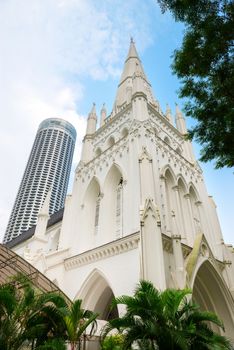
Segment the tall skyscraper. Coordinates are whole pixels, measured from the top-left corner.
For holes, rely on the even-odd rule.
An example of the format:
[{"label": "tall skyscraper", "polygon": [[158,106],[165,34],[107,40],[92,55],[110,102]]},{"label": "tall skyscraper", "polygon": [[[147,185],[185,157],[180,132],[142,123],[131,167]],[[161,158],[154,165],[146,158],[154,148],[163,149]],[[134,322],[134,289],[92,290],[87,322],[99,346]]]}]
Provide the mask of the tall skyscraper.
[{"label": "tall skyscraper", "polygon": [[76,137],[76,130],[69,122],[56,118],[51,118],[45,120],[40,124],[20,186],[7,227],[3,242],[5,243],[20,235],[24,231],[36,224],[39,211],[49,190],[51,189],[50,207],[49,211],[51,215],[63,207],[67,190],[73,155]]}]

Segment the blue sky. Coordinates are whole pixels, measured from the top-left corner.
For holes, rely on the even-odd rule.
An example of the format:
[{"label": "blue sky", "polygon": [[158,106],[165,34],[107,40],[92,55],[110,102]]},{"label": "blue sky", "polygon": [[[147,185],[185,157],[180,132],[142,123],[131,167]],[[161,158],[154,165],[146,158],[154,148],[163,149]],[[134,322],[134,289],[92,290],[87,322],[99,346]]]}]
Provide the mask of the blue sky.
[{"label": "blue sky", "polygon": [[[73,169],[79,160],[81,141],[85,131],[86,117],[94,101],[99,111],[104,101],[110,113],[125,58],[127,54],[130,38],[133,36],[147,76],[153,87],[154,95],[159,101],[163,111],[168,103],[175,112],[175,101],[183,108],[183,101],[179,100],[177,94],[179,83],[170,68],[173,50],[180,46],[184,27],[172,19],[169,13],[162,14],[156,1],[132,0],[128,2],[117,0],[26,0],[22,2],[17,0],[0,0],[0,109],[1,117],[0,140],[0,159],[2,166],[0,177],[0,237],[3,236],[39,123],[44,119],[50,117],[61,117],[69,121],[77,128],[78,136],[74,159]],[[233,169],[214,170],[213,164],[201,164],[209,194],[213,196],[217,206],[225,241],[234,244],[233,229],[234,225],[233,204],[234,192]],[[199,157],[199,146],[195,144],[195,152]],[[192,125],[190,119],[187,124]]]}]

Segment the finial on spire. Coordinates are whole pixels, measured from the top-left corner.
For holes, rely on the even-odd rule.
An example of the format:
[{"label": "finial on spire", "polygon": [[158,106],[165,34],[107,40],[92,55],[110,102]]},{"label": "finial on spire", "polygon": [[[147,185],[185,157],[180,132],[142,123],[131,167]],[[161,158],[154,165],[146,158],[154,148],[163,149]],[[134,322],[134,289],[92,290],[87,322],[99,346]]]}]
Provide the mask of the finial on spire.
[{"label": "finial on spire", "polygon": [[169,112],[171,113],[171,109],[168,103],[166,103],[166,115],[168,111]]},{"label": "finial on spire", "polygon": [[34,232],[35,237],[39,237],[45,239],[46,239],[46,236],[45,236],[47,224],[50,216],[49,213],[49,207],[51,195],[52,190],[50,188],[47,193],[44,201],[38,214],[38,220],[36,225],[35,234]]},{"label": "finial on spire", "polygon": [[43,216],[48,216],[49,218],[49,207],[51,195],[52,190],[50,187],[45,197],[45,199],[42,205],[38,215]]},{"label": "finial on spire", "polygon": [[182,113],[180,109],[178,104],[176,103],[175,102],[176,108],[176,116],[182,116]]},{"label": "finial on spire", "polygon": [[96,130],[97,117],[96,112],[96,105],[94,102],[91,110],[88,116],[86,132],[86,134],[93,134]]},{"label": "finial on spire", "polygon": [[130,40],[130,42],[131,44],[135,44],[133,37],[131,35]]},{"label": "finial on spire", "polygon": [[173,124],[173,120],[171,112],[171,109],[168,103],[166,105],[166,110],[165,115],[168,121]]},{"label": "finial on spire", "polygon": [[107,116],[107,112],[106,107],[104,102],[101,110],[101,115],[100,126],[103,126],[106,118]]},{"label": "finial on spire", "polygon": [[176,125],[178,130],[183,134],[187,134],[187,129],[185,119],[182,112],[181,111],[177,103],[176,104]]},{"label": "finial on spire", "polygon": [[93,104],[90,114],[96,114],[96,104],[94,101]]}]

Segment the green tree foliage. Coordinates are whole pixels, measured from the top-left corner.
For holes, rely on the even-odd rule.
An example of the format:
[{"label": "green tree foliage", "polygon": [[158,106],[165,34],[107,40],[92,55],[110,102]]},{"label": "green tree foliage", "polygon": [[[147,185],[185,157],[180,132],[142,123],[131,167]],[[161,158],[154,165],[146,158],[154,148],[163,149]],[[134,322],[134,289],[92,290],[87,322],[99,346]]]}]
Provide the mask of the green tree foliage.
[{"label": "green tree foliage", "polygon": [[179,96],[189,98],[189,102],[186,105],[185,110],[187,115],[197,119],[198,123],[190,131],[190,137],[195,139],[203,145],[201,160],[203,161],[216,160],[216,168],[223,167],[234,167],[234,161],[234,54],[234,2],[231,0],[158,0],[163,11],[170,10],[175,19],[185,24],[185,30],[182,47],[174,52],[174,57],[173,70],[182,81],[182,85]]},{"label": "green tree foliage", "polygon": [[67,350],[67,348],[66,344],[64,340],[60,338],[55,338],[53,339],[52,339],[45,341],[43,345],[38,345],[40,346],[36,347],[36,350]]},{"label": "green tree foliage", "polygon": [[59,311],[66,307],[66,303],[63,297],[56,293],[41,293],[38,289],[34,288],[30,281],[26,278],[22,276],[17,276],[14,281],[0,287],[0,350],[18,350],[32,343],[31,350],[42,344],[52,337],[59,337],[64,334],[63,320]]},{"label": "green tree foliage", "polygon": [[126,314],[120,318],[110,320],[104,329],[103,334],[104,340],[110,331],[117,330],[120,334],[124,334],[122,349],[132,349],[135,345],[144,350],[206,350],[218,350],[231,349],[231,345],[227,339],[212,331],[208,324],[214,324],[224,328],[221,322],[215,314],[199,310],[199,307],[187,298],[191,291],[185,290],[175,290],[169,289],[161,293],[155,289],[152,283],[145,281],[141,281],[137,287],[133,296],[123,296],[115,299],[114,304],[123,304],[126,308]]},{"label": "green tree foliage", "polygon": [[71,345],[71,350],[81,349],[81,343],[85,341],[85,336],[91,336],[95,331],[97,325],[96,320],[98,314],[91,311],[82,309],[81,306],[82,301],[78,298],[65,312],[64,317],[65,327],[67,339]]},{"label": "green tree foliage", "polygon": [[116,335],[106,336],[101,343],[101,350],[121,350],[124,340],[124,336],[121,334],[114,334]]},{"label": "green tree foliage", "polygon": [[81,308],[81,299],[71,303],[58,293],[49,292],[47,293],[41,291],[34,287],[28,279],[22,276],[17,276],[14,280],[7,284],[0,286],[0,350],[17,350],[29,348],[32,350],[66,350],[66,342],[70,343],[72,350],[81,349],[82,340],[84,341],[84,335],[87,331],[88,335],[92,334],[96,324],[95,322],[97,315],[90,311]]}]

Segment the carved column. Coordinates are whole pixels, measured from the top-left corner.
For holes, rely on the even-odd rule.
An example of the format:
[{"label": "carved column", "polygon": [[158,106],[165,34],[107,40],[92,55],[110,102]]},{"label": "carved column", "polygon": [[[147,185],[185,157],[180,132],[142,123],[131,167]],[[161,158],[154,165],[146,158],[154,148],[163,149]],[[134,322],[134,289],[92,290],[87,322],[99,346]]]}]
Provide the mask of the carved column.
[{"label": "carved column", "polygon": [[145,205],[144,204],[146,199],[149,198],[153,198],[155,201],[154,186],[154,180],[153,175],[154,177],[152,166],[152,159],[147,150],[145,146],[142,149],[142,153],[139,159],[140,172],[141,190],[141,204]]},{"label": "carved column", "polygon": [[176,204],[176,208],[175,212],[177,217],[178,223],[179,234],[183,233],[183,221],[181,215],[181,208],[182,210],[180,203],[179,192],[179,188],[178,186],[174,186],[173,189],[175,192]]},{"label": "carved column", "polygon": [[203,234],[205,233],[206,225],[205,221],[204,216],[201,209],[202,202],[200,201],[196,201],[195,204],[197,209],[198,215],[200,217],[196,218],[200,221],[197,223],[201,225],[198,225],[198,229],[201,231],[198,233],[203,233]]},{"label": "carved column", "polygon": [[140,242],[141,246],[141,278],[148,280],[153,282],[156,288],[163,290],[166,288],[165,270],[163,249],[161,227],[161,222],[159,212],[157,208],[152,199],[146,199],[144,208],[142,208],[141,213],[141,238]]},{"label": "carved column", "polygon": [[188,233],[190,233],[191,231],[192,241],[194,241],[196,233],[195,230],[194,223],[193,214],[190,198],[190,194],[188,193],[184,195],[184,197],[186,200],[188,210],[189,216],[188,214],[189,229]]},{"label": "carved column", "polygon": [[164,220],[165,220],[166,232],[168,232],[170,236],[171,234],[171,229],[172,231],[171,224],[171,219],[170,214],[168,209],[170,206],[167,200],[166,187],[166,179],[164,176],[160,176],[161,181],[162,197],[163,197],[162,204]]},{"label": "carved column", "polygon": [[234,297],[234,284],[233,269],[232,262],[229,260],[224,260],[225,265],[225,269],[227,274],[229,289],[233,297]]},{"label": "carved column", "polygon": [[177,285],[176,287],[180,289],[184,288],[185,281],[184,264],[183,254],[182,249],[181,240],[181,236],[179,235],[172,235],[173,253],[175,264],[175,272]]}]

